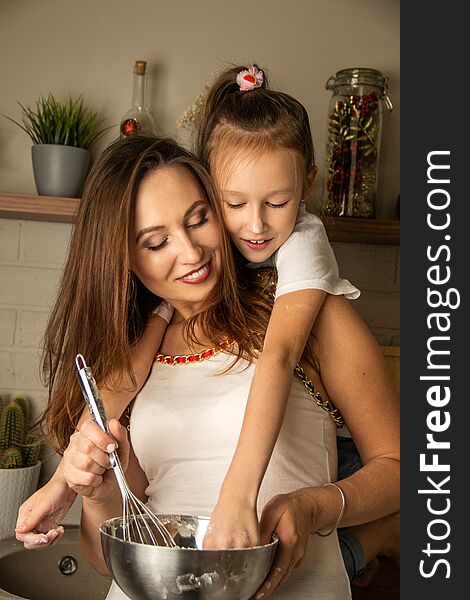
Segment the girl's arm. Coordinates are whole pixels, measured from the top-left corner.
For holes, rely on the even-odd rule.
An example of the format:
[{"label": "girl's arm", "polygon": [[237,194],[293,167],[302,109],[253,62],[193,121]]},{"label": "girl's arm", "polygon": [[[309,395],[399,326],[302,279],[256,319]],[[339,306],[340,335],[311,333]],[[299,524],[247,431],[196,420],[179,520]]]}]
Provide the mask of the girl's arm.
[{"label": "girl's arm", "polygon": [[313,289],[294,292],[280,296],[275,302],[265,337],[263,350],[257,363],[249,394],[241,431],[235,453],[221,489],[216,507],[212,515],[209,529],[204,541],[204,548],[241,547],[255,545],[260,541],[256,511],[256,504],[259,490],[283,421],[295,366],[298,364],[316,317],[324,301],[326,293],[320,290]]},{"label": "girl's arm", "polygon": [[109,418],[120,418],[127,407],[144,385],[152,366],[155,354],[159,348],[172,313],[172,308],[170,314],[161,315],[162,313],[151,315],[148,321],[142,336],[138,342],[133,347],[130,352],[131,358],[131,365],[137,385],[133,388],[131,380],[127,377],[123,378],[121,389],[116,391],[107,389],[104,385],[100,390]]},{"label": "girl's arm", "polygon": [[[20,506],[15,534],[17,539],[23,542],[27,549],[43,548],[60,539],[63,534],[63,528],[59,525],[75,501],[76,495],[64,482],[62,459],[50,481],[37,491]],[[131,363],[136,381],[135,389],[129,377],[123,376],[121,390],[110,390],[105,385],[100,387],[100,392],[104,406],[109,418],[120,418],[129,404],[145,383],[152,364],[155,353],[159,347],[168,323],[171,318],[172,310],[166,303],[162,303],[164,312],[160,310],[159,314],[152,314],[141,338],[131,351]],[[76,429],[78,430],[89,417],[89,411],[84,404],[84,409]]]}]

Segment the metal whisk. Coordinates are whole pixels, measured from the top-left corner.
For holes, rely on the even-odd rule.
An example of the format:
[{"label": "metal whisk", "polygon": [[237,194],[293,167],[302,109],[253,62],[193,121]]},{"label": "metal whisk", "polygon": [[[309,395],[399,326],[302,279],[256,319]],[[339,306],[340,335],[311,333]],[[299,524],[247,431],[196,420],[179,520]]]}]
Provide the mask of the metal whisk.
[{"label": "metal whisk", "polygon": [[[165,526],[152,511],[132,493],[128,485],[118,456],[115,451],[109,454],[111,464],[121,492],[123,504],[122,531],[123,540],[152,545],[162,545],[159,540],[162,540],[164,545],[171,547],[176,547],[174,540]],[[104,409],[96,383],[91,371],[81,354],[77,354],[75,360],[79,382],[93,420],[108,434],[108,418]]]}]

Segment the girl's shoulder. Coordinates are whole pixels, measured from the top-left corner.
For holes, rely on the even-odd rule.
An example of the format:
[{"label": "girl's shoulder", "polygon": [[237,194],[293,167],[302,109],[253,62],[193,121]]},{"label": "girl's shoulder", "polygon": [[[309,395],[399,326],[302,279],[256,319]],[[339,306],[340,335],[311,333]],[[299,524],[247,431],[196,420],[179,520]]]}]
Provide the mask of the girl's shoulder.
[{"label": "girl's shoulder", "polygon": [[292,233],[306,231],[318,231],[319,229],[324,231],[324,226],[322,221],[320,217],[312,213],[307,211],[304,203],[302,202],[299,207],[299,209],[296,222]]},{"label": "girl's shoulder", "polygon": [[302,204],[293,230],[290,235],[280,247],[276,253],[276,259],[279,259],[286,255],[309,253],[308,255],[329,254],[332,252],[326,231],[322,221],[319,217],[306,211]]}]

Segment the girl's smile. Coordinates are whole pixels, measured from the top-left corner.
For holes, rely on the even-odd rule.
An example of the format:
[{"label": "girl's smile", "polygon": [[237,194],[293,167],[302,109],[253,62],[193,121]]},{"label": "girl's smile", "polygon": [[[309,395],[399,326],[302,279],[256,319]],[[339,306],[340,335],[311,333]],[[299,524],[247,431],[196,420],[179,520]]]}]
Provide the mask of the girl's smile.
[{"label": "girl's smile", "polygon": [[266,249],[271,241],[274,239],[272,238],[268,239],[256,240],[242,240],[247,246],[250,250],[257,252],[259,252]]}]

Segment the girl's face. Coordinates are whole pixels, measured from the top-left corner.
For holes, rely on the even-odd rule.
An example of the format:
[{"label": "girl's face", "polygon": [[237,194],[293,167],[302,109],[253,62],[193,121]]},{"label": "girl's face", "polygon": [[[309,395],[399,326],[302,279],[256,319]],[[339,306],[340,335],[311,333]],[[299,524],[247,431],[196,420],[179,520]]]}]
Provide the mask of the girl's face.
[{"label": "girl's face", "polygon": [[202,188],[190,171],[183,167],[174,165],[157,169],[146,176],[141,182],[136,199],[135,226],[132,257],[132,268],[144,285],[153,293],[166,300],[185,317],[190,315],[216,283],[220,269],[220,236],[219,227]]},{"label": "girl's face", "polygon": [[222,181],[217,181],[223,205],[223,212],[227,228],[234,243],[239,250],[250,262],[261,263],[268,259],[287,239],[293,231],[304,187],[305,171],[300,157],[286,149],[280,149],[244,159],[237,160],[236,164],[229,164],[226,173],[221,174]]}]

